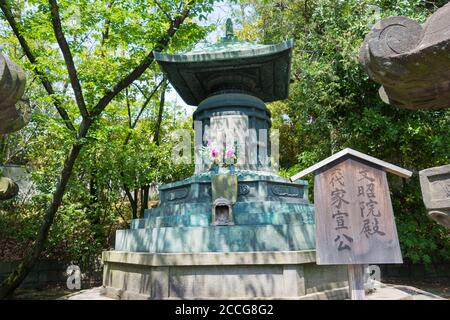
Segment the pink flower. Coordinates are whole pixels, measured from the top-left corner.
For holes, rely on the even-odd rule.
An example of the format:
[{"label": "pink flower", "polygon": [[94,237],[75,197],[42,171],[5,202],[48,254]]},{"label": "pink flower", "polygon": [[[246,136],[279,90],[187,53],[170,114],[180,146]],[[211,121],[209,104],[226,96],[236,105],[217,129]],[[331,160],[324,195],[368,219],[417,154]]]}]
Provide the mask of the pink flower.
[{"label": "pink flower", "polygon": [[214,147],[211,151],[211,156],[215,158],[216,157],[219,155],[219,151],[215,148]]},{"label": "pink flower", "polygon": [[231,158],[234,157],[234,150],[230,149],[228,151],[227,149],[226,156],[227,158]]}]

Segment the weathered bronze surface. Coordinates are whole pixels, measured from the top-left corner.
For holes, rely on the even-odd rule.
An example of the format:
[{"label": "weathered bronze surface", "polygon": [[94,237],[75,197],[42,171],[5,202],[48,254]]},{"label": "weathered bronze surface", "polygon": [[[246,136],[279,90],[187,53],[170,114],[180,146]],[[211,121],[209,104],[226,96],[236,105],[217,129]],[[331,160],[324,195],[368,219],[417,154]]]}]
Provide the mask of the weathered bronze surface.
[{"label": "weathered bronze surface", "polygon": [[206,98],[216,93],[231,91],[235,92],[239,91],[253,95],[265,102],[280,100],[287,98],[288,90],[291,56],[293,41],[289,40],[275,45],[261,45],[239,40],[234,35],[231,20],[227,21],[226,36],[222,37],[221,41],[201,49],[194,50],[183,54],[166,54],[155,52],[155,58],[176,90],[186,103],[197,106]]}]

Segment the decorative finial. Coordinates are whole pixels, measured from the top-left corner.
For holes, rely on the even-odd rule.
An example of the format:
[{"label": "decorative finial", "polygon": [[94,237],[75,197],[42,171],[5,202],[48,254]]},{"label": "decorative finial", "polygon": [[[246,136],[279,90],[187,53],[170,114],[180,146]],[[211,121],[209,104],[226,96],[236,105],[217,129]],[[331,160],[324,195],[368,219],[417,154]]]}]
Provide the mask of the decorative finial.
[{"label": "decorative finial", "polygon": [[233,38],[234,36],[233,25],[231,17],[230,19],[229,17],[226,21],[226,38]]}]

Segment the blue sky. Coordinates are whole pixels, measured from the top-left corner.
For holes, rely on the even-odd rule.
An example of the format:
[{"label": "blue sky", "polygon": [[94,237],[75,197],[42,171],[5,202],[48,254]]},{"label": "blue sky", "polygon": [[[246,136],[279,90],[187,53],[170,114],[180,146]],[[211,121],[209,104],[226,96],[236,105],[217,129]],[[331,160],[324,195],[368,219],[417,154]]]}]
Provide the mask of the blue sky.
[{"label": "blue sky", "polygon": [[[227,1],[223,1],[216,4],[214,10],[208,17],[207,21],[200,23],[205,25],[214,24],[217,26],[216,30],[212,32],[207,36],[206,41],[210,43],[215,43],[219,37],[223,36],[224,31],[224,27],[226,19],[231,16],[231,7]],[[187,105],[174,89],[170,85],[170,90],[171,91],[167,92],[166,99],[171,105],[175,104],[183,107],[186,111],[187,115],[191,115],[197,106],[193,106]],[[199,44],[200,47],[202,44]]]}]

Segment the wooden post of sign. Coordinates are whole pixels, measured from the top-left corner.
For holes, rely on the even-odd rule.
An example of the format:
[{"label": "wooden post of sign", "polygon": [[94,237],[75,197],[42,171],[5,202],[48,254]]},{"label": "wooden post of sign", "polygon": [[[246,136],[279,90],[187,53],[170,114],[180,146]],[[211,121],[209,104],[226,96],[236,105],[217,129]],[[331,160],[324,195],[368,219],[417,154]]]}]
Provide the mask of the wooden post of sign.
[{"label": "wooden post of sign", "polygon": [[347,148],[334,155],[291,177],[292,182],[310,173],[315,173],[314,188],[316,235],[316,265],[347,265],[349,282],[349,295],[352,300],[364,300],[365,294],[364,290],[365,270],[364,265],[373,263],[382,264],[403,263],[398,238],[386,175],[386,171],[406,178],[410,177],[412,172],[354,150]]},{"label": "wooden post of sign", "polygon": [[365,300],[364,277],[364,265],[358,264],[349,264],[348,267],[349,290],[349,295],[351,300]]}]

